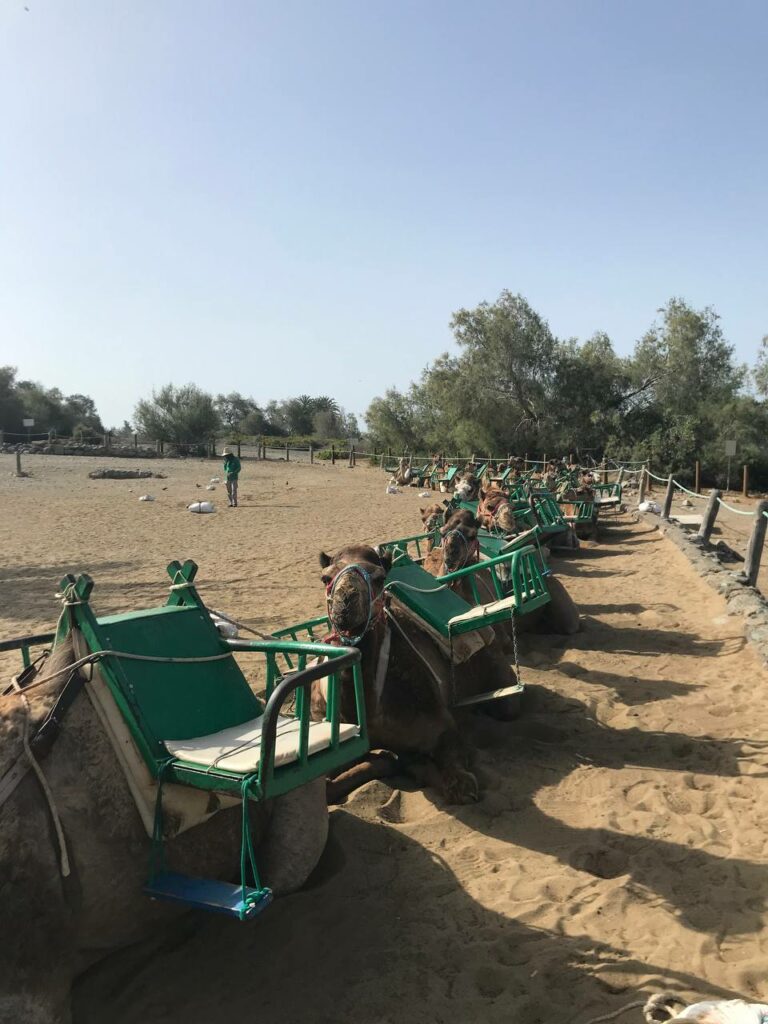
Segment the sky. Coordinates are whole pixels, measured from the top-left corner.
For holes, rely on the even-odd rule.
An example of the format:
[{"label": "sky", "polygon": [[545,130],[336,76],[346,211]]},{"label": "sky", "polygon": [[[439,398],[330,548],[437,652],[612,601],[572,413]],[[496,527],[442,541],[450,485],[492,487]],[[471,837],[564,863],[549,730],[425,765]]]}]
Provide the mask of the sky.
[{"label": "sky", "polygon": [[331,395],[357,414],[389,386],[404,387],[451,344],[450,313],[497,297],[502,288],[523,294],[560,336],[584,338],[604,329],[622,354],[629,353],[668,298],[678,295],[697,307],[713,305],[740,359],[752,363],[768,319],[768,3],[695,0],[474,0],[208,0],[0,0],[0,364],[17,365],[20,377],[93,396],[108,427],[130,418],[137,400],[168,382],[194,382],[213,393],[239,390],[261,403],[302,393]]}]

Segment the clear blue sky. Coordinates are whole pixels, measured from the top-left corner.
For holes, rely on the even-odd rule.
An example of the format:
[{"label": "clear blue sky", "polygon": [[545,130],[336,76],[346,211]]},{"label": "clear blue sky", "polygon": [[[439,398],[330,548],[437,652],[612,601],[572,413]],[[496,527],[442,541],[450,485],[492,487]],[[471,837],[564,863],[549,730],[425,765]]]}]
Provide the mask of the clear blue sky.
[{"label": "clear blue sky", "polygon": [[509,289],[523,293],[560,335],[583,337],[606,329],[620,352],[628,352],[670,295],[716,308],[740,358],[751,362],[768,320],[768,2],[752,2],[436,0],[207,0],[1,0],[0,10],[0,362],[17,364],[22,376],[92,395],[109,426],[130,416],[136,400],[163,383],[193,381],[212,391],[239,389],[263,402],[304,392],[332,394],[356,413],[388,385],[405,385],[450,344],[449,314]]}]

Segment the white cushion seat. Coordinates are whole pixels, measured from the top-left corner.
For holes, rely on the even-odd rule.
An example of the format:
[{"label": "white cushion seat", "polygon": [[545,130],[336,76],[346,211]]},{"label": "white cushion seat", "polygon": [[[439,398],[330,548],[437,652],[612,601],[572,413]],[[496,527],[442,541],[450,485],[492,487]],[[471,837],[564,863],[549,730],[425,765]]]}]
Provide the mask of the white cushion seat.
[{"label": "white cushion seat", "polygon": [[[503,599],[487,604],[481,604],[474,606],[465,612],[461,614],[454,616],[450,619],[448,625],[453,626],[463,623],[475,620],[482,620],[487,617],[504,611],[508,609],[511,617],[512,611],[516,606],[516,599],[513,594]],[[534,596],[534,592],[530,592],[530,596]]]},{"label": "white cushion seat", "polygon": [[[217,767],[239,773],[248,773],[257,770],[260,758],[262,729],[265,718],[262,716],[218,732],[188,739],[163,741],[169,753],[178,760],[209,767]],[[274,757],[275,768],[298,760],[300,723],[298,718],[278,716]],[[310,722],[308,740],[308,753],[313,754],[330,747],[331,737],[331,722]],[[339,738],[340,742],[359,736],[359,726],[355,724],[339,723]]]}]

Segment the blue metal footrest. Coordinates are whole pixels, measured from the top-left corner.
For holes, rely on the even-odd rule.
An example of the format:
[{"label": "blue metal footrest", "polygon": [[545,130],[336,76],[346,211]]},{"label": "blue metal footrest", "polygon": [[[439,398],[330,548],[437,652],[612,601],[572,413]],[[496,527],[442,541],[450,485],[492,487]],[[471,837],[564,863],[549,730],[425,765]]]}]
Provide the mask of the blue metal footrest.
[{"label": "blue metal footrest", "polygon": [[190,907],[207,911],[221,913],[243,920],[253,918],[272,902],[272,893],[270,889],[246,888],[246,902],[243,902],[243,890],[241,886],[221,881],[190,877],[175,872],[164,872],[156,875],[154,879],[145,886],[144,892],[151,897],[184,904]]}]

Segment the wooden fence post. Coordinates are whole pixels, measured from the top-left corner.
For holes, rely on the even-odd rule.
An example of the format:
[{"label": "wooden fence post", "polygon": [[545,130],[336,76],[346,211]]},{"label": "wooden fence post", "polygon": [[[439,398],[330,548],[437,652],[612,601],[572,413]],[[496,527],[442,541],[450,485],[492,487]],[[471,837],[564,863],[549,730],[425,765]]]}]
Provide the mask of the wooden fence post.
[{"label": "wooden fence post", "polygon": [[382,452],[380,459],[380,467],[383,471],[384,466],[385,456],[383,452]]},{"label": "wooden fence post", "polygon": [[695,462],[694,481],[694,490],[697,495],[701,493],[700,479],[701,475],[701,465],[700,460],[697,459]]},{"label": "wooden fence post", "polygon": [[350,445],[349,458],[349,468],[354,468],[355,464],[355,456],[354,447]]},{"label": "wooden fence post", "polygon": [[673,476],[671,473],[668,478],[667,490],[666,493],[661,518],[665,520],[669,520],[670,516],[672,502],[674,494],[674,483]]},{"label": "wooden fence post", "polygon": [[709,501],[706,507],[701,526],[697,534],[697,542],[703,545],[709,544],[710,538],[719,509],[719,501],[722,492],[717,489],[713,489],[710,493]]},{"label": "wooden fence post", "polygon": [[335,446],[336,445],[332,444],[331,449],[331,459],[332,465],[335,465],[336,459],[336,453]]},{"label": "wooden fence post", "polygon": [[21,459],[21,452],[17,448],[16,455],[16,476],[21,477],[24,475],[22,470]]},{"label": "wooden fence post", "polygon": [[743,482],[742,493],[744,497],[749,497],[749,468],[747,464],[744,464],[743,469]]},{"label": "wooden fence post", "polygon": [[638,504],[644,503],[645,498],[645,494],[647,479],[647,471],[644,464],[640,471],[640,475],[638,495]]},{"label": "wooden fence post", "polygon": [[241,456],[241,442],[239,439],[237,442],[237,454],[238,460]]},{"label": "wooden fence post", "polygon": [[134,441],[134,449],[138,451],[138,434],[134,433],[133,437]]},{"label": "wooden fence post", "polygon": [[646,460],[644,464],[646,473],[647,483],[647,489],[650,494],[653,490],[653,481],[652,477],[650,473],[650,460]]},{"label": "wooden fence post", "polygon": [[759,502],[755,510],[753,529],[748,545],[745,559],[744,574],[747,583],[751,586],[756,586],[758,577],[768,521],[766,517],[768,510],[768,501],[764,500]]},{"label": "wooden fence post", "polygon": [[285,448],[285,454],[286,462],[290,462],[290,447],[288,443],[286,443]]},{"label": "wooden fence post", "polygon": [[309,446],[310,464],[313,464],[314,460],[314,449],[312,441],[311,443],[310,441]]}]

